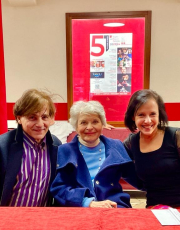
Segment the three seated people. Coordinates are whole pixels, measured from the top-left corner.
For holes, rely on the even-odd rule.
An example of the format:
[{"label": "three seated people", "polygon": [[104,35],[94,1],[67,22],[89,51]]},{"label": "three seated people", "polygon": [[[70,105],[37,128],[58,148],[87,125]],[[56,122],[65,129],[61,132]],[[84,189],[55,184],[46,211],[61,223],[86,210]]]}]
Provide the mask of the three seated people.
[{"label": "three seated people", "polygon": [[52,99],[52,95],[42,91],[34,89],[30,89],[25,92],[19,100],[15,103],[14,110],[14,115],[18,124],[17,128],[4,134],[0,135],[0,206],[50,206],[55,205],[63,207],[74,207],[129,208],[131,207],[129,194],[123,192],[120,182],[121,177],[136,188],[146,190],[147,194],[147,207],[152,208],[155,206],[162,208],[175,207],[180,207],[180,187],[177,182],[180,175],[180,146],[179,142],[180,138],[180,130],[177,128],[167,127],[168,122],[163,100],[157,93],[151,90],[141,90],[134,93],[129,102],[125,117],[125,124],[134,134],[130,134],[129,138],[123,143],[119,140],[108,138],[102,135],[102,130],[106,123],[105,111],[101,103],[94,101],[79,101],[73,104],[70,110],[70,123],[76,131],[78,133],[71,142],[61,145],[61,141],[55,136],[50,133],[49,128],[54,122],[55,110],[55,106]]}]

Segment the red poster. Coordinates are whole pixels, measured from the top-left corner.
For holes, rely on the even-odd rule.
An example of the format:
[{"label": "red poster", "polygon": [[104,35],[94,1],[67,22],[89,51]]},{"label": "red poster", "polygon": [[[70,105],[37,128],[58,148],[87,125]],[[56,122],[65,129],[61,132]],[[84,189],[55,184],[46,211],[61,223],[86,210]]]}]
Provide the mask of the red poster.
[{"label": "red poster", "polygon": [[145,17],[125,18],[84,19],[71,19],[72,59],[72,82],[73,88],[72,93],[73,101],[84,100],[99,100],[105,108],[107,121],[111,122],[123,122],[128,102],[132,94],[136,91],[144,88],[145,62],[145,42],[146,38],[145,31]]}]

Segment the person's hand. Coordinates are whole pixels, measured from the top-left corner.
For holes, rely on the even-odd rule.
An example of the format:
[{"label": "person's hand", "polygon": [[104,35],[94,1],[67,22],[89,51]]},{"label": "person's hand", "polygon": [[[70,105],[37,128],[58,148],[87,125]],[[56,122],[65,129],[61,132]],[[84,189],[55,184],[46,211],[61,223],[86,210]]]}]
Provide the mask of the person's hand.
[{"label": "person's hand", "polygon": [[115,127],[111,125],[107,124],[105,125],[107,126],[102,127],[109,130],[114,129],[115,129]]},{"label": "person's hand", "polygon": [[106,200],[102,201],[92,201],[89,206],[89,207],[94,208],[117,208],[117,203],[110,200]]}]

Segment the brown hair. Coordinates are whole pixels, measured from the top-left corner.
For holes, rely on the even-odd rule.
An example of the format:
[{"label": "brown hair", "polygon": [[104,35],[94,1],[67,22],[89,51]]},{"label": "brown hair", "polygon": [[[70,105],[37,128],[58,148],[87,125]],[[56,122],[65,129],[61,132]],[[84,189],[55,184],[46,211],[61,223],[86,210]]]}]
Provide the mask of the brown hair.
[{"label": "brown hair", "polygon": [[43,91],[35,89],[30,89],[26,91],[25,91],[21,97],[17,100],[14,106],[13,111],[14,115],[17,121],[17,116],[27,116],[31,114],[39,112],[43,109],[44,105],[48,105],[49,109],[49,113],[50,117],[54,117],[56,110],[55,106],[52,99],[53,95],[47,93]]},{"label": "brown hair", "polygon": [[168,125],[168,120],[166,112],[164,103],[162,97],[155,92],[155,91],[148,89],[143,89],[145,90],[140,90],[135,92],[131,97],[125,114],[124,122],[126,127],[130,129],[130,131],[135,132],[136,130],[136,125],[134,120],[133,119],[134,116],[139,108],[144,104],[150,99],[154,99],[156,102],[158,106],[159,112],[159,121],[158,128],[164,130],[166,125]]}]

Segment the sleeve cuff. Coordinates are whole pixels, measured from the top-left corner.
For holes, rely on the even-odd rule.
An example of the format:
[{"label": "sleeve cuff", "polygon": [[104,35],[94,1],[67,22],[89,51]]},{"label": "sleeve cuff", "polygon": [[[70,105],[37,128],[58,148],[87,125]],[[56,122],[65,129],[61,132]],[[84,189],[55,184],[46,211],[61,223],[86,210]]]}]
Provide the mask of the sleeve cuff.
[{"label": "sleeve cuff", "polygon": [[83,197],[82,207],[89,207],[89,204],[96,199],[93,197],[90,198],[86,197],[84,199]]}]

